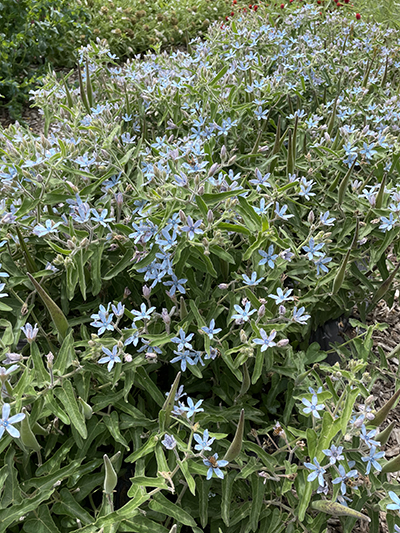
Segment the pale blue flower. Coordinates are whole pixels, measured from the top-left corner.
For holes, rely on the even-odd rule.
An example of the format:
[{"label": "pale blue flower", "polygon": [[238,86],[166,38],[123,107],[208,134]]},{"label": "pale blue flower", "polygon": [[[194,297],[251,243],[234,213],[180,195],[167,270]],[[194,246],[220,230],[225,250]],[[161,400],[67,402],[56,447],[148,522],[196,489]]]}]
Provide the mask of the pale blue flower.
[{"label": "pale blue flower", "polygon": [[325,474],[326,470],[322,467],[320,465],[317,459],[315,457],[313,460],[314,464],[310,463],[304,463],[304,466],[308,469],[313,471],[308,475],[307,480],[307,481],[311,482],[318,478],[319,485],[323,487],[325,485],[325,481],[323,475]]},{"label": "pale blue flower", "polygon": [[212,341],[214,335],[218,333],[223,330],[220,328],[215,328],[215,321],[213,318],[210,322],[210,326],[208,327],[203,327],[201,328],[208,336]]},{"label": "pale blue flower", "polygon": [[318,412],[318,411],[323,410],[325,406],[322,404],[318,404],[318,400],[317,395],[313,395],[312,398],[311,402],[305,398],[302,398],[302,403],[307,407],[302,410],[306,414],[312,413],[313,417],[320,419],[321,418]]},{"label": "pale blue flower", "polygon": [[11,425],[21,421],[25,418],[25,413],[20,413],[13,416],[9,418],[10,410],[10,404],[4,402],[2,410],[2,417],[0,420],[0,439],[6,430],[12,437],[16,438],[20,438],[20,432],[15,428]]},{"label": "pale blue flower", "polygon": [[239,305],[235,304],[234,308],[238,314],[232,315],[231,319],[242,320],[246,322],[247,321],[248,321],[251,315],[256,312],[256,308],[250,311],[251,303],[247,302],[245,306],[245,309],[242,309]]},{"label": "pale blue flower", "polygon": [[108,364],[107,368],[109,372],[111,371],[115,363],[120,363],[121,361],[120,357],[117,354],[118,350],[118,346],[117,344],[113,346],[112,351],[111,351],[107,348],[103,346],[102,345],[102,350],[106,355],[106,357],[102,357],[98,362],[100,364],[108,363]]},{"label": "pale blue flower", "polygon": [[211,479],[213,475],[213,471],[220,479],[224,479],[224,475],[220,468],[226,466],[229,462],[225,460],[218,460],[218,455],[216,452],[213,456],[213,460],[212,462],[208,459],[203,459],[203,463],[207,466],[209,467],[207,474],[207,480]]},{"label": "pale blue flower", "polygon": [[198,444],[194,446],[195,450],[202,451],[211,451],[211,444],[215,441],[215,437],[210,438],[208,430],[206,428],[203,433],[203,437],[197,434],[194,434],[194,439]]}]

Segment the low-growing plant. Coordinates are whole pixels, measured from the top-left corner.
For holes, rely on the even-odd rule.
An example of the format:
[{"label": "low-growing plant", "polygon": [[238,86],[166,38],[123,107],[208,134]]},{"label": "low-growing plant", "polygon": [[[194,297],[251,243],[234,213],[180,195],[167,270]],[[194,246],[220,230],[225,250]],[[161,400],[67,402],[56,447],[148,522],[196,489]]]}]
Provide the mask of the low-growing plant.
[{"label": "low-growing plant", "polygon": [[[2,350],[4,359],[0,450],[3,454],[0,530],[13,532],[42,527],[61,532],[134,531],[174,532],[325,531],[330,515],[340,518],[345,531],[351,531],[357,518],[371,523],[371,531],[378,531],[380,511],[386,512],[390,532],[400,526],[399,487],[386,476],[400,469],[398,457],[387,462],[381,449],[394,426],[385,422],[399,392],[378,410],[370,391],[379,378],[395,381],[382,350],[379,359],[372,350],[374,326],[365,326],[366,316],[382,298],[393,301],[396,286],[399,222],[397,111],[397,32],[336,13],[322,15],[310,5],[282,14],[278,5],[274,16],[260,9],[243,14],[227,26],[213,25],[206,41],[193,40],[187,52],[151,54],[122,66],[114,64],[109,49],[96,42],[81,49],[79,82],[74,86],[51,75],[34,95],[45,116],[45,135],[38,137],[16,125],[2,132],[1,200],[0,211]],[[357,334],[343,345],[331,346],[342,363],[332,367],[323,362],[328,354],[310,340],[311,331],[328,320],[351,315],[357,306],[361,321],[350,318]]]}]

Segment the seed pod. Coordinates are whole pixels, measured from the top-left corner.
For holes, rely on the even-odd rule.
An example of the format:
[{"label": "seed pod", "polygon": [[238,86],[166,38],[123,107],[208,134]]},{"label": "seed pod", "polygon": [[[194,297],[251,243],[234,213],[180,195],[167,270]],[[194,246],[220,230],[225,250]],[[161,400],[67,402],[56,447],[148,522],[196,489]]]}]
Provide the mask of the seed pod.
[{"label": "seed pod", "polygon": [[400,395],[400,388],[386,403],[376,414],[374,419],[373,420],[369,422],[369,425],[376,427],[383,423],[392,407],[393,407]]},{"label": "seed pod", "polygon": [[392,473],[400,471],[400,455],[399,455],[386,462],[382,467],[381,473]]},{"label": "seed pod", "polygon": [[180,317],[181,321],[185,319],[188,314],[188,313],[185,301],[182,295],[180,298]]},{"label": "seed pod", "polygon": [[165,428],[168,428],[169,426],[171,415],[172,410],[175,402],[175,396],[178,389],[180,379],[181,375],[181,372],[178,372],[167,398],[162,408],[165,412]]},{"label": "seed pod", "polygon": [[388,440],[395,425],[395,421],[394,421],[388,426],[373,439],[377,441],[383,446],[384,445],[385,445]]},{"label": "seed pod", "polygon": [[292,143],[292,134],[291,130],[289,130],[288,137],[287,158],[287,174],[293,174],[294,168],[293,152]]},{"label": "seed pod", "polygon": [[39,452],[41,448],[37,441],[35,436],[32,431],[29,422],[29,416],[25,408],[22,408],[22,411],[25,415],[21,423],[20,429],[20,433],[21,439],[25,447],[29,449],[33,449],[35,452]]},{"label": "seed pod", "polygon": [[88,102],[90,107],[93,107],[93,91],[90,78],[89,65],[89,63],[87,59],[86,62],[86,82],[87,96]]},{"label": "seed pod", "polygon": [[224,457],[224,460],[229,461],[229,462],[233,460],[240,454],[242,446],[244,429],[244,409],[242,409],[240,415],[239,421],[234,438],[231,444]]},{"label": "seed pod", "polygon": [[311,502],[311,508],[315,509],[315,510],[336,516],[347,516],[362,520],[369,522],[372,520],[369,517],[357,511],[345,506],[338,503],[326,500],[319,500]]},{"label": "seed pod", "polygon": [[338,272],[335,277],[332,290],[332,295],[337,293],[341,287],[344,280],[346,269],[347,263],[351,253],[352,249],[358,238],[359,221],[357,218],[357,223],[355,232],[352,243],[343,260]]},{"label": "seed pod", "polygon": [[356,163],[356,159],[355,159],[352,164],[350,168],[344,177],[339,187],[338,196],[338,204],[341,205],[343,201],[345,193],[347,189],[350,177]]},{"label": "seed pod", "polygon": [[386,293],[389,289],[391,285],[393,280],[397,273],[400,267],[400,262],[389,276],[380,286],[373,297],[369,307],[368,305],[368,311],[370,312],[371,310]]},{"label": "seed pod", "polygon": [[118,478],[110,460],[106,454],[103,456],[105,467],[104,492],[108,495],[112,494],[118,482]]},{"label": "seed pod", "polygon": [[376,197],[375,203],[375,207],[379,210],[382,206],[385,189],[386,177],[386,175],[384,175],[382,180],[380,188]]},{"label": "seed pod", "polygon": [[243,371],[243,378],[241,387],[239,395],[240,397],[244,395],[248,390],[250,386],[250,378],[248,370],[246,363],[244,363],[242,367]]},{"label": "seed pod", "polygon": [[78,397],[78,401],[80,402],[82,409],[83,414],[85,418],[86,419],[90,419],[93,413],[92,407],[87,403],[80,397]]}]

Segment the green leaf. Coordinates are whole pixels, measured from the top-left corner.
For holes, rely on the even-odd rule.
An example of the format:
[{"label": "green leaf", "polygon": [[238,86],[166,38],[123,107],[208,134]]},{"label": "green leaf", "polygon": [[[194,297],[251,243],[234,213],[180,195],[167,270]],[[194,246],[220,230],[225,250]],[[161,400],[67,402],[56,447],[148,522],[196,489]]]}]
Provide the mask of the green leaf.
[{"label": "green leaf", "polygon": [[217,84],[217,83],[227,72],[229,68],[229,65],[225,65],[208,85],[210,87],[212,87]]},{"label": "green leaf", "polygon": [[152,452],[156,445],[158,440],[158,436],[154,435],[149,438],[149,439],[144,445],[134,452],[128,456],[125,460],[127,462],[135,462],[142,457],[146,456],[147,455]]},{"label": "green leaf", "polygon": [[250,512],[250,523],[251,527],[254,532],[258,531],[258,526],[263,503],[265,487],[263,483],[263,479],[257,474],[253,474],[251,478],[252,500],[252,504]]},{"label": "green leaf", "polygon": [[223,229],[229,232],[233,232],[245,234],[245,235],[249,236],[253,234],[248,228],[240,224],[234,224],[225,222],[221,222],[216,226],[220,229]]},{"label": "green leaf", "polygon": [[119,425],[119,419],[117,411],[112,411],[109,416],[104,416],[103,419],[104,423],[115,441],[121,443],[129,452],[129,446],[127,442],[120,432]]},{"label": "green leaf", "polygon": [[165,400],[165,396],[163,395],[147,373],[144,367],[139,366],[136,371],[135,380],[145,391],[149,393],[152,398],[160,407],[164,404]]},{"label": "green leaf", "polygon": [[187,461],[179,461],[179,465],[182,473],[184,476],[189,488],[190,491],[194,496],[195,494],[196,485],[193,477],[189,471],[189,467]]},{"label": "green leaf", "polygon": [[54,488],[38,492],[34,497],[25,497],[22,503],[12,505],[12,506],[6,509],[0,510],[0,530],[2,533],[6,532],[9,527],[20,520],[20,518],[37,509],[43,501],[48,500],[55,490]]},{"label": "green leaf", "polygon": [[[152,487],[159,488],[168,489],[168,486],[165,479],[161,477],[153,478],[148,477],[144,476],[138,476],[136,477],[130,478],[130,480],[133,486],[138,485],[144,487]],[[129,492],[128,491],[128,496],[130,496]]]},{"label": "green leaf", "polygon": [[38,511],[36,511],[35,516],[30,518],[23,523],[23,528],[26,533],[59,533],[59,530],[53,520],[47,505],[44,504],[39,507]]},{"label": "green leaf", "polygon": [[58,354],[55,358],[53,367],[54,371],[59,371],[62,376],[71,364],[74,358],[75,354],[73,346],[73,333],[71,330],[70,332],[63,341],[62,345]]},{"label": "green leaf", "polygon": [[64,339],[69,329],[69,325],[67,320],[64,314],[58,306],[50,297],[47,293],[41,286],[33,277],[29,272],[27,274],[50,314],[53,321],[60,335],[61,339]]},{"label": "green leaf", "polygon": [[30,346],[31,355],[35,371],[36,380],[39,386],[45,386],[45,384],[50,382],[50,377],[49,373],[45,369],[43,359],[44,356],[41,354],[38,346],[36,342],[32,342]]},{"label": "green leaf", "polygon": [[94,520],[90,514],[82,507],[79,504],[72,495],[66,488],[62,488],[60,492],[60,500],[53,505],[52,509],[52,513],[58,515],[65,515],[75,519],[79,519],[83,524],[91,524]]},{"label": "green leaf", "polygon": [[132,250],[129,248],[121,260],[103,276],[103,280],[109,280],[115,277],[133,263],[131,263],[131,262],[133,255]]},{"label": "green leaf", "polygon": [[160,492],[154,496],[154,499],[148,504],[151,510],[165,514],[174,518],[177,522],[190,527],[196,527],[197,524],[190,514],[177,505],[171,502],[164,496]]},{"label": "green leaf", "polygon": [[86,439],[88,435],[86,426],[85,419],[78,405],[75,395],[73,387],[70,381],[66,380],[63,383],[62,388],[55,388],[54,393],[61,402],[66,410],[68,414],[72,424],[78,432],[83,439]]},{"label": "green leaf", "polygon": [[200,522],[202,527],[205,528],[208,523],[208,511],[209,489],[209,483],[204,480],[204,479],[199,477],[196,482],[199,502],[199,506]]},{"label": "green leaf", "polygon": [[80,467],[81,461],[72,461],[66,466],[48,475],[30,479],[22,484],[22,487],[25,492],[29,488],[35,488],[41,491],[45,491],[51,489],[56,482],[61,481],[66,478],[75,473]]},{"label": "green leaf", "polygon": [[[21,502],[22,498],[20,489],[18,481],[18,472],[14,465],[15,465],[14,459],[15,453],[15,449],[12,447],[10,447],[7,452],[5,456],[4,463],[4,468],[6,468],[7,476],[5,481],[4,490],[3,496],[1,502],[1,507],[4,508],[9,506],[13,506]],[[2,468],[3,475],[4,477],[4,471]]]},{"label": "green leaf", "polygon": [[230,522],[230,511],[232,500],[232,494],[233,484],[235,480],[237,473],[235,472],[228,472],[224,477],[222,484],[221,514],[222,519],[225,525],[229,528]]}]

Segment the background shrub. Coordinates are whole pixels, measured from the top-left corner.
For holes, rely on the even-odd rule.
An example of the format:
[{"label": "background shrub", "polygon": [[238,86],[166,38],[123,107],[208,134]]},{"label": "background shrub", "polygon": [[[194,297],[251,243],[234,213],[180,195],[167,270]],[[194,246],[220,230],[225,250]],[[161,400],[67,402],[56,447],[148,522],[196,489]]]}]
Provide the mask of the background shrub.
[{"label": "background shrub", "polygon": [[0,103],[8,107],[11,117],[19,116],[23,103],[27,101],[30,89],[43,77],[50,66],[55,67],[59,66],[71,67],[75,64],[77,48],[86,42],[91,34],[88,24],[89,16],[86,11],[76,3],[65,0],[3,0],[0,4],[0,94],[4,99]]}]

